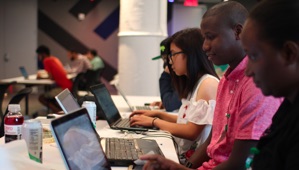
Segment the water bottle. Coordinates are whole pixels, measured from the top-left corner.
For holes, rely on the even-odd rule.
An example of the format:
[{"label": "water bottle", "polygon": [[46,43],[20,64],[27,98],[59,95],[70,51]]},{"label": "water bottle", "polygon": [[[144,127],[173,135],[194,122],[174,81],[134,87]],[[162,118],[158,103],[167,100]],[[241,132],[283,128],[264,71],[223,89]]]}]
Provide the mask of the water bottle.
[{"label": "water bottle", "polygon": [[89,115],[94,128],[96,128],[96,106],[95,102],[91,101],[84,101],[82,105],[83,108],[84,106],[87,110]]},{"label": "water bottle", "polygon": [[20,105],[18,104],[9,104],[8,107],[8,112],[4,119],[4,127],[5,139],[5,143],[16,140],[20,140],[22,136],[21,132],[22,128],[22,125],[24,121],[24,118],[20,111]]},{"label": "water bottle", "polygon": [[251,147],[253,148],[250,148],[250,154],[247,158],[245,164],[245,166],[246,170],[251,170],[251,165],[253,161],[254,155],[255,155],[259,154],[260,150],[255,147]]}]

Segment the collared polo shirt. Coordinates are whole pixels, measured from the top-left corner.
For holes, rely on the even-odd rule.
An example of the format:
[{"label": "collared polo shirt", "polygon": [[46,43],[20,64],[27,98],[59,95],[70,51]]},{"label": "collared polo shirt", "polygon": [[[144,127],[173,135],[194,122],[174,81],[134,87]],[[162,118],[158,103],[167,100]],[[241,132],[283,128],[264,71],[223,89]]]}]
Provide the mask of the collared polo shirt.
[{"label": "collared polo shirt", "polygon": [[248,60],[246,56],[238,65],[235,69],[228,69],[220,81],[218,88],[216,100],[216,105],[212,127],[212,136],[211,141],[207,149],[207,155],[211,158],[208,162],[204,162],[200,170],[212,169],[229,158],[235,140],[258,140],[266,128],[270,125],[272,117],[278,108],[281,102],[281,99],[270,97],[266,97],[262,94],[261,90],[256,87],[252,79],[253,78],[246,77],[244,73]]}]

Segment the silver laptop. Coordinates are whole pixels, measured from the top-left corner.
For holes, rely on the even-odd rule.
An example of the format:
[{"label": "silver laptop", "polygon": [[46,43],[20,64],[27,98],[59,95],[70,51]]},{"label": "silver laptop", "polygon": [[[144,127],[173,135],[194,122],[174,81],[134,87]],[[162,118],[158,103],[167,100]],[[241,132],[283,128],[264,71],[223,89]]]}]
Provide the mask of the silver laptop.
[{"label": "silver laptop", "polygon": [[56,100],[61,108],[66,114],[79,109],[80,108],[81,108],[80,106],[72,94],[68,89],[65,89],[56,96],[55,97]]},{"label": "silver laptop", "polygon": [[120,89],[118,84],[114,84],[115,87],[119,93],[123,98],[128,105],[130,109],[132,112],[136,110],[154,110],[154,107],[150,106],[137,106],[131,105],[129,101],[121,89]]},{"label": "silver laptop", "polygon": [[101,145],[100,138],[94,128],[92,124],[86,108],[81,108],[81,109],[63,116],[59,118],[55,119],[51,122],[51,130],[59,149],[65,165],[67,169],[74,170],[82,170],[80,169],[89,170],[110,170],[111,168],[106,156],[103,150]]}]

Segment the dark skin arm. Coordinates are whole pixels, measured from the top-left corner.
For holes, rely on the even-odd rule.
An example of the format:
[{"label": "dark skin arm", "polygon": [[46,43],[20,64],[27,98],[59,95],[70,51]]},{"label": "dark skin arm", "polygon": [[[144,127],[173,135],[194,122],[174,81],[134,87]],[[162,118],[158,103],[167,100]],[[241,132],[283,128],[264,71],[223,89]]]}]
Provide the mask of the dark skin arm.
[{"label": "dark skin arm", "polygon": [[212,170],[232,170],[230,169],[239,170],[245,170],[245,162],[250,153],[250,148],[251,148],[256,146],[258,141],[256,140],[235,140],[231,154],[228,160],[222,163]]},{"label": "dark skin arm", "polygon": [[[222,163],[213,169],[214,170],[232,170],[230,169],[239,170],[244,170],[245,168],[245,162],[250,153],[250,148],[255,147],[258,141],[254,140],[235,140],[232,151],[228,160]],[[206,151],[208,145],[209,145],[211,138],[211,134],[213,133],[210,133],[210,135],[206,141],[198,148],[196,150],[189,160],[187,160],[193,164],[192,168],[197,168],[203,165],[202,164],[202,163],[207,161],[210,159],[207,154]]]},{"label": "dark skin arm", "polygon": [[207,148],[210,143],[212,134],[212,129],[208,137],[205,142],[200,145],[195,151],[191,157],[189,158],[188,162],[192,163],[193,166],[190,168],[197,168],[201,166],[203,162],[205,162],[209,160],[210,158],[207,154]]}]

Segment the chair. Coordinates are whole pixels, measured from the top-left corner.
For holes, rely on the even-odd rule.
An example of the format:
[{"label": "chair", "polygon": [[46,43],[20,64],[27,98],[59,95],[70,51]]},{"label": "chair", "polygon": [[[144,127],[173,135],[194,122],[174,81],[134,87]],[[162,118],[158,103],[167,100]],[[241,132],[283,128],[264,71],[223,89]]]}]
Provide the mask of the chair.
[{"label": "chair", "polygon": [[1,82],[0,85],[0,108],[1,106],[0,111],[0,117],[3,117],[2,105],[3,105],[4,96],[6,92],[6,91],[10,85],[16,84],[16,81],[11,81],[13,82]]},{"label": "chair", "polygon": [[73,86],[72,93],[76,99],[77,98],[79,97],[78,92],[81,91],[89,91],[89,87],[93,85],[100,84],[100,78],[104,70],[105,69],[98,69],[96,70],[88,70],[84,73],[79,73],[76,77],[73,83]]},{"label": "chair", "polygon": [[77,74],[77,75],[74,80],[73,83],[72,91],[71,92],[76,99],[80,96],[78,94],[80,87],[79,87],[81,83],[82,82],[83,82],[85,74],[86,73],[81,73]]},{"label": "chair", "polygon": [[[27,87],[21,90],[15,95],[12,97],[8,105],[11,104],[19,104],[22,99],[29,95],[32,91],[33,90],[29,87]],[[0,138],[4,136],[4,119],[6,115],[8,112],[8,107],[7,105],[6,112],[5,110],[3,117],[2,115],[2,119],[0,129]]]}]

